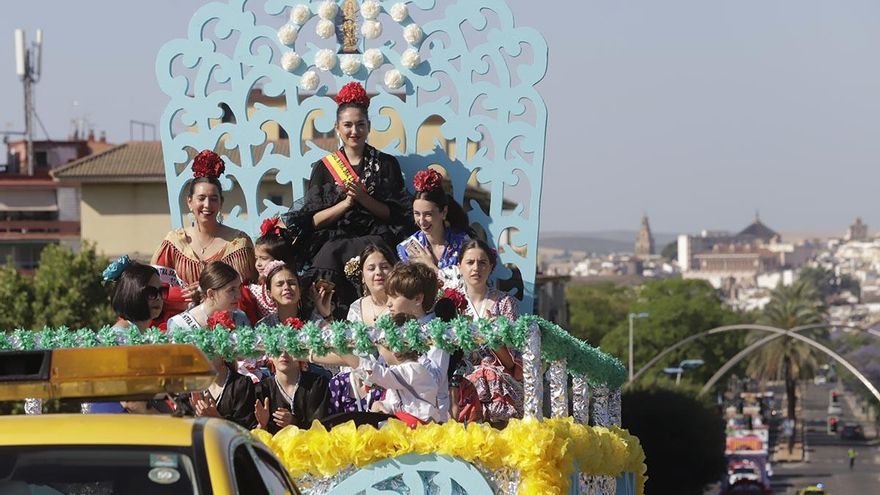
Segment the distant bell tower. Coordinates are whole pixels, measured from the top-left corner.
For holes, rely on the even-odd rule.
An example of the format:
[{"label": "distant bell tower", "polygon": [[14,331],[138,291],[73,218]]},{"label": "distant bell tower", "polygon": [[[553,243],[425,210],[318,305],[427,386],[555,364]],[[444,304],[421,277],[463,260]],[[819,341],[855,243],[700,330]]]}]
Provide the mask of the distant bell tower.
[{"label": "distant bell tower", "polygon": [[655,248],[654,239],[652,235],[647,215],[643,215],[641,223],[641,227],[635,243],[635,255],[638,257],[647,257],[655,253]]}]

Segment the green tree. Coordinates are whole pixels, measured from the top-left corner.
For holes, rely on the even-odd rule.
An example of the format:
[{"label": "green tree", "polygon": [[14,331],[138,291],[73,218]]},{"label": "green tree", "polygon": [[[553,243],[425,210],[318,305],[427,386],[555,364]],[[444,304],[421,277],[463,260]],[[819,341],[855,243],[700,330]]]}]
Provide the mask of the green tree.
[{"label": "green tree", "polygon": [[[796,390],[798,380],[813,377],[821,358],[818,350],[803,342],[786,337],[781,337],[766,344],[753,354],[749,360],[747,370],[750,375],[760,380],[783,380],[785,385],[788,418],[795,419],[797,399]],[[765,307],[759,322],[768,325],[784,329],[789,329],[799,326],[820,323],[825,319],[821,296],[811,281],[802,279],[790,286],[779,286],[772,292],[770,301]],[[765,332],[754,332],[747,336],[747,342],[752,343],[767,336]],[[828,333],[814,331],[810,335],[822,337]]]},{"label": "green tree", "polygon": [[860,298],[860,284],[857,280],[846,274],[838,277],[832,271],[819,267],[806,267],[801,270],[797,280],[810,284],[818,293],[825,302],[844,291],[848,291]]},{"label": "green tree", "polygon": [[47,246],[42,252],[39,264],[34,276],[33,283],[34,292],[32,306],[35,327],[66,325],[71,328],[89,328],[96,329],[114,322],[115,318],[109,304],[108,294],[101,282],[101,274],[109,262],[106,258],[96,255],[94,245],[84,243],[79,253],[74,253],[68,248],[55,245]]},{"label": "green tree", "polygon": [[33,290],[31,279],[23,275],[14,267],[9,259],[6,265],[0,268],[0,300],[4,309],[0,312],[0,331],[21,328],[31,328],[33,321],[33,315],[30,303],[32,298]]},{"label": "green tree", "polygon": [[698,399],[694,390],[683,387],[661,387],[653,386],[649,389],[643,388],[627,389],[622,395],[622,426],[638,437],[645,452],[649,473],[645,493],[657,494],[701,495],[705,486],[716,481],[724,468],[725,435],[724,422],[717,409],[709,401]]},{"label": "green tree", "polygon": [[631,288],[607,282],[596,284],[572,284],[567,287],[566,296],[569,308],[569,330],[572,335],[596,346],[603,337],[622,321],[626,319],[630,305],[635,301],[635,293]]},{"label": "green tree", "polygon": [[675,261],[678,257],[678,244],[677,240],[669,243],[662,249],[661,253],[662,257],[670,261]]},{"label": "green tree", "polygon": [[[634,368],[637,372],[644,364],[663,350],[685,338],[719,326],[740,323],[742,318],[724,305],[715,289],[703,280],[666,279],[648,282],[639,289],[637,298],[629,310],[636,313],[647,312],[648,318],[636,320],[634,335]],[[683,359],[701,359],[706,363],[701,367],[687,372],[682,379],[704,382],[725,362],[742,347],[743,336],[731,333],[698,339],[673,353],[651,373],[661,370],[661,366],[677,365]],[[628,322],[625,317],[601,341],[601,349],[614,355],[626,363],[628,359]]]}]

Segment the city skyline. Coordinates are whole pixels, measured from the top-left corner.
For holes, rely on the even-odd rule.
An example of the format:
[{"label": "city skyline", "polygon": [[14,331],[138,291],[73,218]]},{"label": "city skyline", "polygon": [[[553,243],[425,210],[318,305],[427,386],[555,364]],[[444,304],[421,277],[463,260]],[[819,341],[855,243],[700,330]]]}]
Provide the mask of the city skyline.
[{"label": "city skyline", "polygon": [[[694,0],[635,5],[589,2],[555,10],[534,2],[510,1],[519,23],[542,31],[550,44],[550,70],[538,87],[548,103],[549,119],[542,208],[542,231],[588,232],[636,228],[645,211],[655,232],[697,232],[705,228],[735,231],[748,223],[758,209],[764,222],[781,232],[838,233],[860,215],[868,225],[880,225],[880,212],[874,211],[872,198],[880,146],[875,138],[880,132],[880,68],[870,62],[880,46],[874,27],[880,19],[880,6],[863,0],[835,6],[819,1],[745,2],[713,7]],[[129,120],[157,121],[167,100],[154,81],[155,54],[165,41],[184,36],[189,18],[203,1],[158,2],[149,9],[138,9],[135,4],[101,1],[87,4],[17,3],[0,24],[0,90],[4,94],[0,130],[22,129],[22,88],[14,72],[13,29],[25,28],[31,40],[37,27],[45,32],[44,75],[36,90],[37,112],[52,139],[66,138],[73,118],[88,118],[97,131],[106,131],[110,141],[120,143],[128,139]],[[579,198],[576,217],[570,214],[572,196]],[[36,137],[44,137],[38,124]]]}]

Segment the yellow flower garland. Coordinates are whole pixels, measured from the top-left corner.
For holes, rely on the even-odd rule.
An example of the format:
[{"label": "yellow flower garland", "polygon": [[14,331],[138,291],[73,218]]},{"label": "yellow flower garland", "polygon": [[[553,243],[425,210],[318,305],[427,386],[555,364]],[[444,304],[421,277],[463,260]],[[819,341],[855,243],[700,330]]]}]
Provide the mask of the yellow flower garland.
[{"label": "yellow flower garland", "polygon": [[576,462],[580,472],[591,475],[604,475],[616,477],[625,472],[635,473],[638,494],[643,495],[647,469],[644,452],[637,438],[620,428],[588,427],[575,422],[570,417],[538,421],[534,419],[512,420],[504,430],[498,430],[484,424],[471,423],[466,427],[460,423],[430,424],[411,429],[400,421],[392,420],[380,429],[369,426],[356,427],[350,422],[328,430],[316,421],[308,431],[289,426],[273,436],[262,430],[254,430],[254,434],[271,448],[294,476],[309,474],[329,477],[352,465],[360,468],[384,459],[412,453],[449,455],[471,463],[478,463],[488,469],[511,468],[520,473],[519,495],[568,493],[570,477]]}]

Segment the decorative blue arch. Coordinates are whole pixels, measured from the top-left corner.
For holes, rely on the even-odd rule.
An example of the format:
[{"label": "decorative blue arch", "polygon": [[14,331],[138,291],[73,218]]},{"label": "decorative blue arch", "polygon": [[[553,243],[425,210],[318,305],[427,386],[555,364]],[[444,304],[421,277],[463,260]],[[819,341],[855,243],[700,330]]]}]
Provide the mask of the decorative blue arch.
[{"label": "decorative blue arch", "polygon": [[327,495],[353,495],[357,494],[374,495],[385,493],[434,494],[441,495],[490,495],[495,492],[483,475],[473,465],[449,456],[431,454],[425,455],[409,454],[404,456],[383,460],[360,469],[334,487]]},{"label": "decorative blue arch", "polygon": [[[156,72],[160,88],[171,98],[161,117],[160,129],[173,227],[182,226],[181,198],[190,176],[187,166],[192,156],[201,149],[216,149],[228,163],[223,189],[241,191],[223,222],[254,235],[262,219],[286,211],[290,204],[279,204],[259,195],[261,184],[271,180],[290,188],[292,199],[300,198],[312,164],[326,152],[313,142],[300,142],[316,109],[323,112],[313,125],[320,133],[332,130],[335,104],[326,96],[351,80],[362,81],[373,96],[371,111],[374,132],[391,130],[395,112],[402,124],[402,135],[383,150],[398,157],[408,179],[416,170],[435,163],[445,168],[456,198],[463,203],[468,183],[490,192],[487,209],[473,200],[469,201],[471,221],[482,226],[492,244],[499,246],[502,264],[516,267],[523,281],[523,309],[531,308],[534,291],[547,114],[545,103],[535,87],[546,73],[548,52],[545,40],[536,30],[516,25],[510,8],[503,0],[409,1],[372,0],[370,7],[379,6],[378,17],[360,10],[354,19],[358,43],[353,47],[342,38],[346,7],[364,7],[364,1],[339,0],[333,20],[321,19],[325,2],[318,0],[232,0],[207,4],[193,14],[186,37],[167,42],[158,53]],[[439,140],[431,150],[418,149],[418,133],[424,121],[441,118],[440,132],[445,143],[456,143],[454,160]],[[277,142],[268,142],[264,124],[275,122],[289,134],[289,153]],[[382,36],[368,40],[363,25],[374,21],[382,24]],[[284,104],[269,105],[251,100],[254,89]],[[323,40],[318,34],[326,20],[333,22],[336,35]],[[498,278],[514,277],[509,269]],[[374,67],[378,49],[382,63]],[[407,15],[401,18],[401,3],[405,5]],[[354,48],[358,53],[337,53]]]}]

